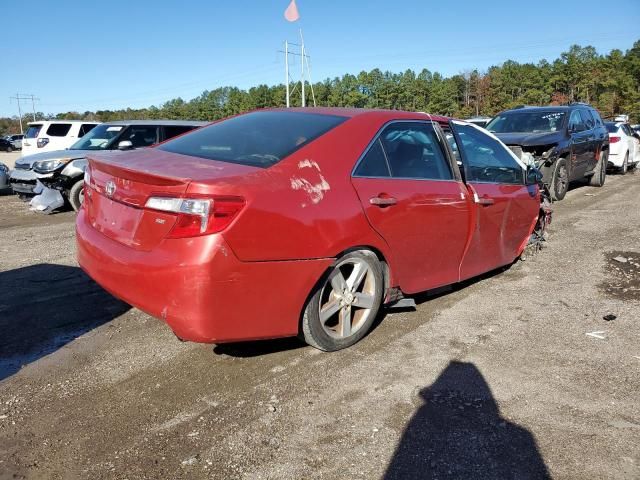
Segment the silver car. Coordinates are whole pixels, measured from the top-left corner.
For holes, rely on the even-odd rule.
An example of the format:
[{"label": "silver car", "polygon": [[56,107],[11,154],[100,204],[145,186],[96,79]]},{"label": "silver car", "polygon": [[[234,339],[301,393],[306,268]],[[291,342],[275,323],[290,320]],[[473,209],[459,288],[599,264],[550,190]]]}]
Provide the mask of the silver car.
[{"label": "silver car", "polygon": [[9,178],[9,170],[8,166],[2,163],[0,163],[0,194],[10,189]]}]

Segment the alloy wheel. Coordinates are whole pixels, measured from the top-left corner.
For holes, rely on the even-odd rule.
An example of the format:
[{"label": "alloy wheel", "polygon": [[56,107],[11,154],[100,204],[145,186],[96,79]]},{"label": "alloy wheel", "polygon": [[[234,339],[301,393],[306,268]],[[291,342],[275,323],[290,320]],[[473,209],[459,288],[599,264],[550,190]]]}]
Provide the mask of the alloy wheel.
[{"label": "alloy wheel", "polygon": [[321,326],[325,333],[333,338],[342,339],[352,336],[365,324],[374,311],[376,294],[376,278],[370,266],[363,260],[353,257],[346,258],[335,267],[324,286],[320,296],[319,305],[319,313]]}]

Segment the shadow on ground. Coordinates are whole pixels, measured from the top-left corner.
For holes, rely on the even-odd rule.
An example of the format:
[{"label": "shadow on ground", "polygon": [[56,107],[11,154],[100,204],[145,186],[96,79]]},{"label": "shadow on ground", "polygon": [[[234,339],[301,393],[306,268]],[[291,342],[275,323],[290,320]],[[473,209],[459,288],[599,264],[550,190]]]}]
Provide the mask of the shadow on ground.
[{"label": "shadow on ground", "polygon": [[479,370],[471,363],[451,362],[434,383],[420,392],[423,404],[410,420],[385,474],[384,480],[411,479],[544,479],[551,478],[539,452],[533,435],[527,430],[501,417],[498,407],[489,387]]},{"label": "shadow on ground", "polygon": [[106,292],[77,267],[48,264],[39,264],[0,273],[0,380],[11,376],[22,367],[58,349],[79,336],[121,315],[132,307],[116,299]]}]

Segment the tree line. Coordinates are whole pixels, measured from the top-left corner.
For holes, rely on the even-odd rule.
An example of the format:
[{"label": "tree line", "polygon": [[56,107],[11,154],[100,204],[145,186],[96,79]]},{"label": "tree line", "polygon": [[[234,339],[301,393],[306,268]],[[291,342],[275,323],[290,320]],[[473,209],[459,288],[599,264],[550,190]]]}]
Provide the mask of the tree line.
[{"label": "tree line", "polygon": [[[558,105],[576,101],[589,103],[598,109],[603,117],[624,113],[631,115],[633,121],[640,122],[640,39],[626,52],[616,49],[606,54],[599,54],[594,47],[574,45],[552,62],[543,59],[537,63],[520,63],[510,60],[484,71],[473,69],[448,77],[425,68],[417,73],[410,69],[400,74],[376,69],[356,75],[348,74],[314,83],[312,90],[308,85],[305,92],[307,106],[315,103],[319,106],[375,108],[421,111],[463,118],[475,115],[493,116],[500,111],[520,105]],[[36,119],[77,119],[106,121],[136,119],[174,119],[215,120],[253,109],[285,106],[285,84],[269,86],[263,84],[245,90],[229,86],[204,91],[201,95],[188,101],[176,97],[161,105],[138,109],[105,110],[51,114],[36,113]],[[0,134],[19,132],[18,121],[16,117],[0,118]],[[300,106],[300,84],[290,84],[292,106]]]}]

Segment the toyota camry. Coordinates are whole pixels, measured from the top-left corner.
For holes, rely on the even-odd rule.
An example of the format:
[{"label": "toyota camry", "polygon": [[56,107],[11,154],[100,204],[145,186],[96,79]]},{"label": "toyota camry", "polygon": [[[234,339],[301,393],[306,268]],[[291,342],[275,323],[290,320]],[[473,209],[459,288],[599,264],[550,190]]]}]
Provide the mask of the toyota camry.
[{"label": "toyota camry", "polygon": [[374,110],[314,108],[262,110],[228,118],[154,147],[130,152],[90,155],[85,177],[86,199],[77,219],[78,260],[82,268],[111,294],[166,322],[180,339],[213,343],[298,336],[319,349],[331,352],[354,344],[369,331],[380,308],[412,294],[461,281],[514,262],[549,219],[549,211],[541,208],[540,173],[526,166],[492,134],[469,123],[421,113]]}]

